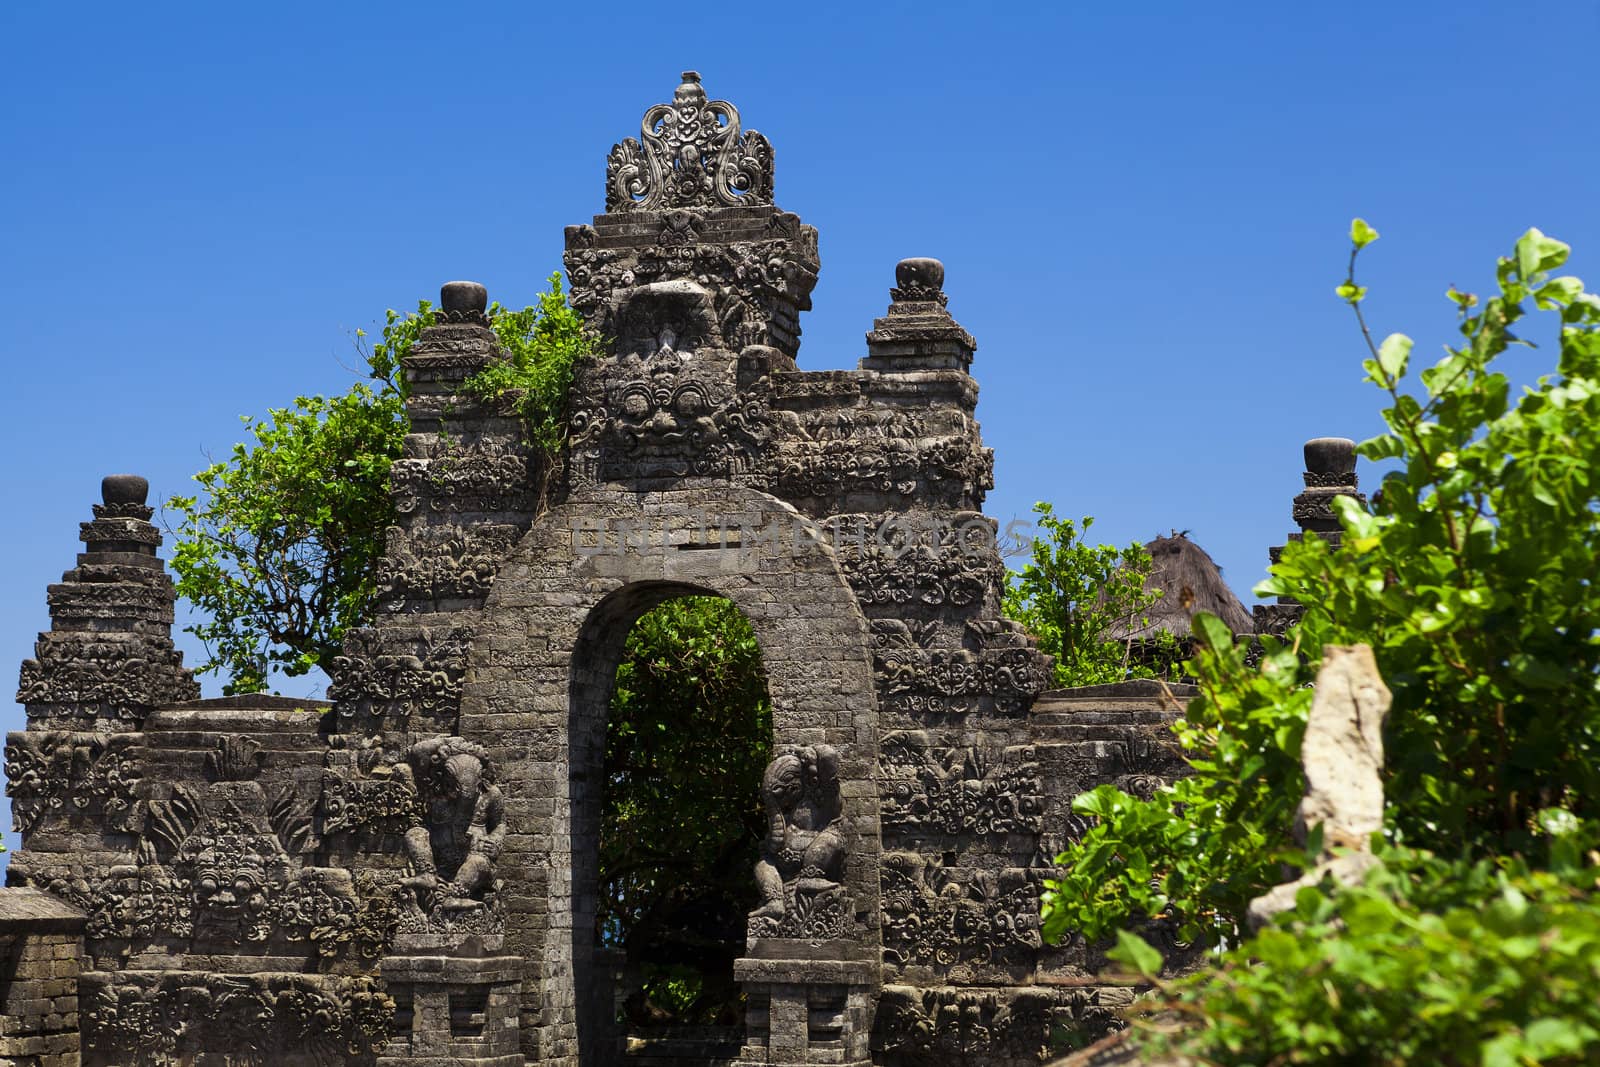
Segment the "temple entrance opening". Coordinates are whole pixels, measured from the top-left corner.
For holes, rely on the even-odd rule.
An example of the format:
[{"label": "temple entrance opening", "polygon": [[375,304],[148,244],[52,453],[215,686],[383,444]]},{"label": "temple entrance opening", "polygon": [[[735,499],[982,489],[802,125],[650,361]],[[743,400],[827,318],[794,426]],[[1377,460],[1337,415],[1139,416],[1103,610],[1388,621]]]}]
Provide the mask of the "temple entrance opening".
[{"label": "temple entrance opening", "polygon": [[744,1034],[745,996],[734,977],[734,961],[745,952],[747,914],[762,904],[755,874],[765,831],[760,784],[773,750],[772,706],[752,625],[733,603],[719,596],[675,596],[643,612],[628,629],[610,693],[604,744],[594,927],[597,969],[610,972],[615,1026],[622,1050],[630,1062],[677,1067],[727,1062],[737,1056]]}]

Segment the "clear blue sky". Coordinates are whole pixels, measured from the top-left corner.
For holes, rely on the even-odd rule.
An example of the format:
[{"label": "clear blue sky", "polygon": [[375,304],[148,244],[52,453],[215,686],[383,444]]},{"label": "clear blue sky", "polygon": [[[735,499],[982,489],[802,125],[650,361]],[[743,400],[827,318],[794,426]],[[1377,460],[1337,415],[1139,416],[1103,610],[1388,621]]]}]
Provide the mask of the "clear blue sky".
[{"label": "clear blue sky", "polygon": [[[1384,233],[1365,266],[1375,329],[1409,331],[1426,352],[1452,336],[1445,287],[1487,288],[1494,258],[1531,224],[1574,244],[1579,275],[1600,260],[1600,7],[1597,3],[1053,4],[988,11],[976,4],[718,5],[13,3],[0,7],[0,287],[10,308],[0,347],[14,402],[0,429],[7,508],[0,673],[7,680],[47,620],[44,587],[69,565],[104,472],[143,472],[163,499],[241,435],[237,415],[350,385],[351,332],[459,277],[480,280],[502,302],[525,302],[559,264],[563,228],[601,209],[605,153],[691,68],[775,144],[777,202],[821,229],[822,270],[800,355],[807,369],[854,367],[900,257],[931,254],[947,262],[950,309],[979,340],[980,417],[998,463],[988,511],[1006,521],[1046,498],[1118,543],[1187,528],[1245,598],[1288,529],[1305,437],[1376,433],[1378,395],[1361,381],[1359,335],[1332,290],[1342,274],[1347,220],[1361,213]],[[1531,371],[1550,365],[1549,351],[1519,357]]]}]

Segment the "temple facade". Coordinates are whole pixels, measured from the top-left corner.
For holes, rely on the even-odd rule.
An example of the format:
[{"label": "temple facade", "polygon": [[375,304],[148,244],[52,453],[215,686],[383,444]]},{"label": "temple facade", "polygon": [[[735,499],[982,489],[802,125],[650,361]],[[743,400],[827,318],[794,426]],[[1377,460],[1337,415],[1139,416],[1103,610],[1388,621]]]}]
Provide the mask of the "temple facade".
[{"label": "temple facade", "polygon": [[[388,531],[376,623],[348,638],[325,702],[258,696],[204,700],[171,641],[174,600],[142,478],[107,477],[75,567],[47,591],[52,622],[20,675],[29,726],[7,740],[7,790],[22,839],[0,904],[0,949],[11,963],[0,1055],[25,1064],[354,1064],[515,1066],[1029,1064],[1107,1033],[1132,990],[1099,977],[1101,955],[1081,938],[1041,943],[1037,896],[1055,855],[1083,826],[1069,801],[1102,781],[1147,793],[1183,767],[1163,737],[1184,693],[1149,683],[1051,692],[1051,663],[999,609],[1005,570],[984,502],[994,463],[975,422],[974,338],[951,316],[938,260],[903,259],[856,371],[800,370],[800,323],[820,268],[816,230],[775,204],[772,146],[690,73],[607,158],[604,213],[565,231],[571,301],[605,347],[575,373],[568,447],[553,461],[532,450],[510,406],[473,399],[462,383],[504,356],[489,325],[482,285],[446,283],[440,315],[404,362],[411,430],[391,476],[399,523]],[[761,650],[772,708],[774,755],[762,785],[768,828],[737,977],[745,1018],[732,1034],[649,1042],[618,1021],[616,973],[594,931],[607,706],[629,627],[650,607],[682,594],[726,597],[750,620]],[[1354,466],[1318,453],[1317,502]]]}]

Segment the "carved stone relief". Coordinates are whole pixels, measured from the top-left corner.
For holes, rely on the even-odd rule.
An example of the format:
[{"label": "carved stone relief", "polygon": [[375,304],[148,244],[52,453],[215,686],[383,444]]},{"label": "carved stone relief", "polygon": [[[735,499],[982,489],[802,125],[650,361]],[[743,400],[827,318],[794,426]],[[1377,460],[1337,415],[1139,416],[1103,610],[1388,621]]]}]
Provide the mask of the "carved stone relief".
[{"label": "carved stone relief", "polygon": [[224,1054],[228,1064],[337,1064],[381,1050],[388,1040],[395,1006],[377,978],[273,973],[250,975],[126,971],[114,975],[88,974],[82,979],[82,1019],[92,1062],[152,1065],[188,1064],[205,1054]]},{"label": "carved stone relief", "polygon": [[12,734],[8,740],[5,757],[6,795],[12,799],[13,830],[28,833],[48,812],[76,812],[103,817],[107,829],[128,833],[138,829],[135,791],[142,777],[139,755],[129,736],[60,731],[32,731]]},{"label": "carved stone relief", "polygon": [[882,877],[882,897],[885,964],[901,968],[916,965],[946,968],[959,964],[985,965],[1023,959],[1040,947],[1038,873],[1025,869],[1013,869],[1000,873],[972,870],[953,871],[916,852],[885,853]]},{"label": "carved stone relief", "polygon": [[772,203],[773,163],[771,144],[756,131],[741,131],[738,110],[725,100],[707,100],[697,72],[686,71],[671,104],[658,104],[646,111],[641,124],[641,140],[629,138],[614,146],[607,162],[607,212],[680,208],[766,204]]},{"label": "carved stone relief", "polygon": [[886,708],[899,712],[926,715],[964,714],[971,710],[976,700],[987,699],[998,712],[1021,713],[1052,681],[1047,658],[1032,648],[969,650],[918,647],[909,632],[901,633],[875,626],[875,635],[884,638],[875,650],[874,663],[879,679],[881,700]]},{"label": "carved stone relief", "polygon": [[927,735],[919,731],[897,731],[883,735],[880,744],[881,817],[883,828],[912,834],[985,836],[993,834],[1036,833],[1042,828],[1044,805],[1039,769],[1031,747],[1022,746],[996,751],[977,745],[962,747],[931,747]]},{"label": "carved stone relief", "polygon": [[403,932],[486,932],[498,929],[499,915],[496,863],[506,832],[503,798],[484,749],[459,737],[441,736],[418,742],[408,750],[401,771],[411,780],[418,799],[412,824],[404,836],[404,849],[412,871],[402,884],[406,892],[400,921]]},{"label": "carved stone relief", "polygon": [[1132,1001],[1132,990],[1114,987],[1061,989],[1026,987],[1010,991],[976,988],[920,988],[887,984],[880,998],[876,1046],[903,1067],[943,1067],[947,1065],[1036,1064],[1049,1057],[1056,1027],[1073,1031],[1080,1041],[1094,1041],[1124,1026],[1118,1011]]},{"label": "carved stone relief", "polygon": [[127,723],[137,721],[147,707],[197,698],[200,686],[181,668],[182,654],[174,649],[138,639],[97,638],[77,632],[41,633],[35,658],[23,660],[17,701],[30,706],[30,718],[58,714],[48,706],[74,705],[83,709],[83,719],[94,719],[105,709]]},{"label": "carved stone relief", "polygon": [[843,880],[846,847],[837,753],[828,745],[800,747],[777,755],[765,770],[762,789],[768,828],[755,874],[763,903],[749,916],[749,938],[795,938],[820,941],[842,938],[849,930],[850,902]]},{"label": "carved stone relief", "polygon": [[375,630],[356,630],[346,640],[343,656],[335,657],[329,694],[338,704],[340,721],[359,726],[390,718],[402,721],[417,712],[430,716],[453,715],[459,704],[466,656],[473,632],[464,626],[438,630],[422,628],[413,636]]},{"label": "carved stone relief", "polygon": [[385,554],[378,567],[377,596],[394,610],[401,610],[405,601],[422,602],[481,598],[487,594],[501,562],[521,532],[516,526],[483,524],[478,526],[446,525],[420,527],[411,531],[389,528]]},{"label": "carved stone relief", "polygon": [[863,605],[910,604],[963,607],[981,602],[989,590],[997,590],[1005,569],[994,549],[993,523],[977,512],[960,512],[934,520],[933,516],[853,514],[835,516],[825,524],[848,581]]}]

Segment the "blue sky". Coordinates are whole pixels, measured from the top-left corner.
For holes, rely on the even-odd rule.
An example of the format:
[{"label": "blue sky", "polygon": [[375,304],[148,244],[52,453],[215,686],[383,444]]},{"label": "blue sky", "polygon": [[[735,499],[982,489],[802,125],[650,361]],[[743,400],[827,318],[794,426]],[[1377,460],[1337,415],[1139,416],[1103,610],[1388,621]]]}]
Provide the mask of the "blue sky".
[{"label": "blue sky", "polygon": [[[1305,437],[1376,433],[1379,394],[1361,382],[1359,334],[1332,290],[1341,277],[1349,217],[1363,214],[1384,233],[1364,266],[1374,329],[1411,332],[1425,353],[1452,336],[1446,285],[1485,290],[1496,257],[1532,224],[1575,245],[1574,271],[1600,260],[1598,4],[1279,3],[1051,4],[986,13],[974,4],[653,5],[413,4],[3,4],[0,29],[0,287],[10,307],[0,352],[14,401],[0,429],[8,518],[0,591],[0,661],[16,664],[48,621],[43,588],[73,562],[76,532],[108,471],[145,473],[157,498],[188,490],[188,475],[240,438],[239,415],[351,384],[351,332],[459,277],[481,280],[501,302],[525,303],[559,264],[563,228],[601,209],[605,153],[691,68],[775,144],[777,202],[821,229],[822,272],[800,354],[807,369],[854,367],[901,257],[930,254],[946,261],[951,311],[979,340],[980,417],[998,463],[988,511],[1006,521],[1045,498],[1118,543],[1187,528],[1245,599],[1288,529]],[[1517,358],[1529,376],[1552,365],[1549,348]],[[21,728],[14,705],[0,725]]]}]

